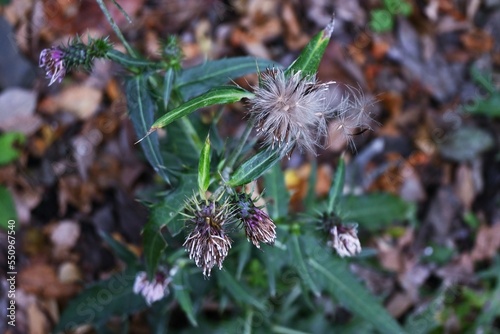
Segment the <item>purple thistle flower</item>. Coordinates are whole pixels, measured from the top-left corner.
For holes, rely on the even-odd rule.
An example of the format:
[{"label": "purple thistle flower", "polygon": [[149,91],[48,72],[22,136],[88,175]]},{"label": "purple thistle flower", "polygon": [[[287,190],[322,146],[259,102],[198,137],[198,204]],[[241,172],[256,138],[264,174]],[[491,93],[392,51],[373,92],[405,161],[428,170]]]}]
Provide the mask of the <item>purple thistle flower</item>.
[{"label": "purple thistle flower", "polygon": [[224,231],[224,225],[228,223],[232,220],[232,213],[229,208],[225,203],[220,205],[212,201],[206,201],[201,203],[195,198],[188,203],[188,208],[190,212],[188,216],[187,224],[193,226],[193,229],[186,239],[183,245],[189,253],[190,259],[193,259],[198,267],[203,268],[203,275],[209,276],[213,267],[217,265],[219,269],[222,269],[222,264],[231,246],[231,241]]},{"label": "purple thistle flower", "polygon": [[257,248],[260,248],[260,242],[273,245],[276,238],[276,227],[274,223],[267,213],[260,208],[255,206],[254,202],[249,195],[243,193],[238,195],[236,202],[236,216],[242,223],[244,227],[247,240],[252,242]]},{"label": "purple thistle flower", "polygon": [[156,301],[160,300],[164,297],[169,294],[168,285],[171,280],[163,270],[159,270],[155,275],[152,281],[148,281],[146,272],[142,271],[137,273],[133,288],[133,292],[136,294],[141,294],[145,299],[147,304],[150,305]]},{"label": "purple thistle flower", "polygon": [[65,76],[67,71],[64,60],[66,52],[64,49],[57,47],[53,47],[48,49],[45,49],[41,52],[39,60],[39,67],[44,68],[46,74],[46,78],[50,78],[49,86],[56,82],[56,81],[61,82]]}]

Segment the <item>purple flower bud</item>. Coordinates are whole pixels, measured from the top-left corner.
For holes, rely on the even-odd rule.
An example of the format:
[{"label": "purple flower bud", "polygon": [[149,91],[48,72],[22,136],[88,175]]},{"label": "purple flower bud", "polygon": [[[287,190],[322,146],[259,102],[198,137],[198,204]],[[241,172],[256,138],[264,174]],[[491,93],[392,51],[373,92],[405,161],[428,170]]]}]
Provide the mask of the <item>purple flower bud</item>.
[{"label": "purple flower bud", "polygon": [[276,238],[276,227],[274,223],[267,213],[260,208],[255,206],[254,202],[248,194],[242,194],[244,193],[238,195],[236,202],[236,217],[240,220],[244,227],[247,238],[247,240],[252,242],[257,248],[260,248],[260,242],[273,245]]}]

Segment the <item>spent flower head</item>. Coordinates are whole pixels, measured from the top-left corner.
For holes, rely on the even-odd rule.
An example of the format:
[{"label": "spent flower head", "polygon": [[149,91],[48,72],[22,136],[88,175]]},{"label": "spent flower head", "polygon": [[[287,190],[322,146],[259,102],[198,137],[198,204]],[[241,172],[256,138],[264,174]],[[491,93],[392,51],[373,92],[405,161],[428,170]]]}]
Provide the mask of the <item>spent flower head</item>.
[{"label": "spent flower head", "polygon": [[328,88],[329,83],[319,83],[315,76],[304,76],[302,72],[298,72],[287,74],[281,69],[269,69],[260,74],[259,86],[254,88],[254,97],[250,99],[251,106],[250,113],[257,123],[257,130],[265,143],[273,149],[277,146],[281,152],[287,153],[297,146],[302,150],[314,152],[315,146],[319,144],[320,134],[326,131],[325,117],[329,109],[325,93]]},{"label": "spent flower head", "polygon": [[155,275],[152,281],[148,280],[146,272],[142,271],[137,273],[133,288],[133,292],[136,294],[141,294],[145,299],[147,304],[150,305],[154,302],[160,300],[165,296],[169,294],[168,285],[170,283],[171,279],[164,270],[158,270]]},{"label": "spent flower head", "polygon": [[265,211],[255,205],[255,200],[253,200],[249,194],[243,193],[239,193],[234,200],[234,204],[236,208],[235,213],[236,217],[242,224],[245,230],[247,240],[252,242],[257,248],[260,248],[260,242],[273,245],[276,238],[276,227],[273,221]]},{"label": "spent flower head", "polygon": [[225,227],[233,221],[233,213],[230,206],[226,203],[219,203],[213,200],[201,200],[194,196],[188,203],[187,207],[188,209],[186,225],[192,229],[185,241],[183,245],[189,253],[190,259],[193,259],[198,267],[203,268],[203,275],[210,276],[211,270],[216,264],[220,270],[223,262],[226,257],[231,246],[231,239],[226,235]]},{"label": "spent flower head", "polygon": [[372,130],[371,125],[375,122],[371,116],[372,108],[376,102],[375,98],[368,96],[366,96],[360,88],[356,88],[345,84],[345,91],[341,98],[337,108],[333,113],[331,119],[330,131],[339,131],[349,145],[355,150],[353,136],[358,135],[368,130]]},{"label": "spent flower head", "polygon": [[328,245],[334,248],[340,257],[353,256],[361,252],[361,245],[359,239],[357,235],[357,224],[351,224],[345,225],[333,226],[329,231],[331,239],[328,243]]},{"label": "spent flower head", "polygon": [[339,216],[334,213],[324,213],[321,218],[320,221],[324,230],[328,235],[329,238],[327,244],[330,247],[334,248],[339,256],[343,257],[348,256],[353,256],[357,254],[361,251],[361,245],[357,233],[357,224],[353,223],[349,223],[343,224]]}]

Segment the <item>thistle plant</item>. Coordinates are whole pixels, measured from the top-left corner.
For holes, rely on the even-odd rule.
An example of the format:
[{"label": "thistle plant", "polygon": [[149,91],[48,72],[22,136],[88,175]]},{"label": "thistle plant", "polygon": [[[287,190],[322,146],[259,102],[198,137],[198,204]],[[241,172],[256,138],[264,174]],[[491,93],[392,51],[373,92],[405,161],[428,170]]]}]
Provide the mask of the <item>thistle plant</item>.
[{"label": "thistle plant", "polygon": [[[340,101],[333,103],[329,87],[340,85],[333,81],[324,83],[317,81],[317,69],[334,28],[334,20],[313,38],[294,62],[287,69],[269,60],[241,57],[210,61],[194,68],[182,68],[180,48],[177,38],[170,38],[160,47],[161,61],[155,62],[143,59],[127,42],[112,19],[103,0],[98,2],[127,52],[121,53],[106,39],[95,39],[84,45],[78,38],[65,47],[55,47],[42,51],[40,62],[52,85],[80,65],[89,70],[95,58],[104,58],[122,65],[130,74],[125,80],[128,112],[146,159],[162,179],[158,181],[165,191],[157,192],[142,200],[149,206],[150,218],[143,229],[143,258],[138,258],[115,243],[109,243],[127,265],[126,273],[130,274],[126,291],[112,299],[113,313],[129,314],[150,306],[154,311],[151,316],[159,323],[165,324],[166,310],[181,308],[192,326],[200,326],[199,331],[206,331],[203,306],[208,296],[212,296],[220,309],[232,308],[236,318],[251,322],[251,315],[264,310],[267,299],[279,293],[287,295],[293,291],[301,291],[307,301],[310,294],[318,296],[323,293],[339,300],[354,313],[384,332],[399,332],[399,326],[355,278],[332,249],[342,256],[354,257],[362,250],[356,228],[346,223],[356,221],[355,216],[344,217],[342,210],[344,164],[342,157],[327,200],[310,195],[308,215],[296,216],[288,211],[289,198],[280,164],[284,157],[296,154],[316,155],[316,148],[322,145],[332,122],[341,122],[333,129],[349,136],[369,128],[371,121],[367,101],[360,90],[347,88]],[[201,122],[197,109],[218,105],[227,105],[241,101],[247,108],[246,126],[241,136],[233,141],[221,137],[217,127],[224,108],[208,122]],[[56,330],[85,321],[75,315],[81,301],[97,290],[89,289],[69,305]],[[257,85],[248,90],[226,82],[250,73],[257,73],[259,80]],[[246,186],[263,178],[265,190],[260,199],[266,204],[258,204],[259,197],[245,192]],[[280,307],[266,317],[266,332],[279,318]],[[298,275],[299,281],[291,282],[280,275],[290,271]],[[102,314],[89,322],[100,325],[107,320]],[[348,298],[340,292],[349,290],[362,297]],[[125,293],[133,307],[119,304]],[[372,303],[370,314],[362,305]],[[157,136],[158,129],[164,129],[165,136]],[[167,274],[163,267],[177,268]],[[318,234],[317,223],[322,224],[322,232]],[[232,332],[236,328],[224,328],[224,332]],[[100,286],[104,287],[111,282],[103,281]]]}]

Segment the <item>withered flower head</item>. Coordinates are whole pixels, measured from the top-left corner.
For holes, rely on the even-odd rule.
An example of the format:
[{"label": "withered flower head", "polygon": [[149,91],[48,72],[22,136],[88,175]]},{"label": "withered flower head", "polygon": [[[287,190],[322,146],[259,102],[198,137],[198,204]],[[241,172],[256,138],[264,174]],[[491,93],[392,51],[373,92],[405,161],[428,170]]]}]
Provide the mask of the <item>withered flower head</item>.
[{"label": "withered flower head", "polygon": [[250,241],[258,248],[260,248],[260,242],[273,245],[276,238],[276,227],[269,215],[259,207],[255,206],[255,202],[249,194],[242,193],[237,195],[235,202],[236,209],[235,213],[236,217],[243,224],[248,241]]},{"label": "withered flower head", "polygon": [[337,252],[339,256],[343,257],[348,256],[348,257],[353,256],[361,252],[361,247],[360,242],[357,236],[357,224],[351,224],[349,225],[345,225],[333,226],[330,230],[330,235],[331,239],[328,243],[328,245],[334,248]]},{"label": "withered flower head", "polygon": [[193,259],[198,267],[203,268],[203,275],[210,276],[211,270],[216,264],[220,270],[222,268],[222,264],[231,246],[231,239],[225,234],[224,226],[233,219],[231,210],[227,203],[220,204],[210,200],[198,200],[195,196],[188,204],[188,217],[186,224],[192,228],[192,230],[186,239],[183,245],[189,253],[190,259]]},{"label": "withered flower head", "polygon": [[324,213],[320,220],[323,228],[326,233],[328,233],[329,238],[327,245],[335,249],[339,256],[343,257],[348,256],[353,256],[357,254],[361,251],[361,245],[357,235],[357,224],[351,223],[343,224],[339,216],[334,213]]},{"label": "withered flower head", "polygon": [[372,109],[376,102],[375,98],[365,95],[361,89],[346,85],[345,85],[345,92],[342,97],[337,109],[332,113],[332,121],[329,128],[331,133],[339,131],[351,148],[355,149],[353,137],[362,133],[368,130],[372,130],[371,125],[375,122],[371,116]]},{"label": "withered flower head", "polygon": [[304,76],[300,71],[286,75],[284,71],[279,69],[269,69],[260,75],[259,86],[254,89],[255,96],[250,100],[251,106],[250,112],[257,124],[257,130],[267,145],[273,149],[276,145],[282,152],[287,153],[296,146],[305,151],[314,152],[314,148],[319,142],[320,136],[326,132],[325,113],[329,112],[325,93],[328,88],[329,83],[322,84],[318,82],[314,76]]},{"label": "withered flower head", "polygon": [[142,271],[137,273],[133,288],[133,292],[136,294],[141,294],[145,299],[147,304],[151,305],[152,303],[161,299],[169,294],[168,285],[171,280],[167,273],[162,270],[158,270],[155,275],[152,281],[148,281],[146,272]]}]

